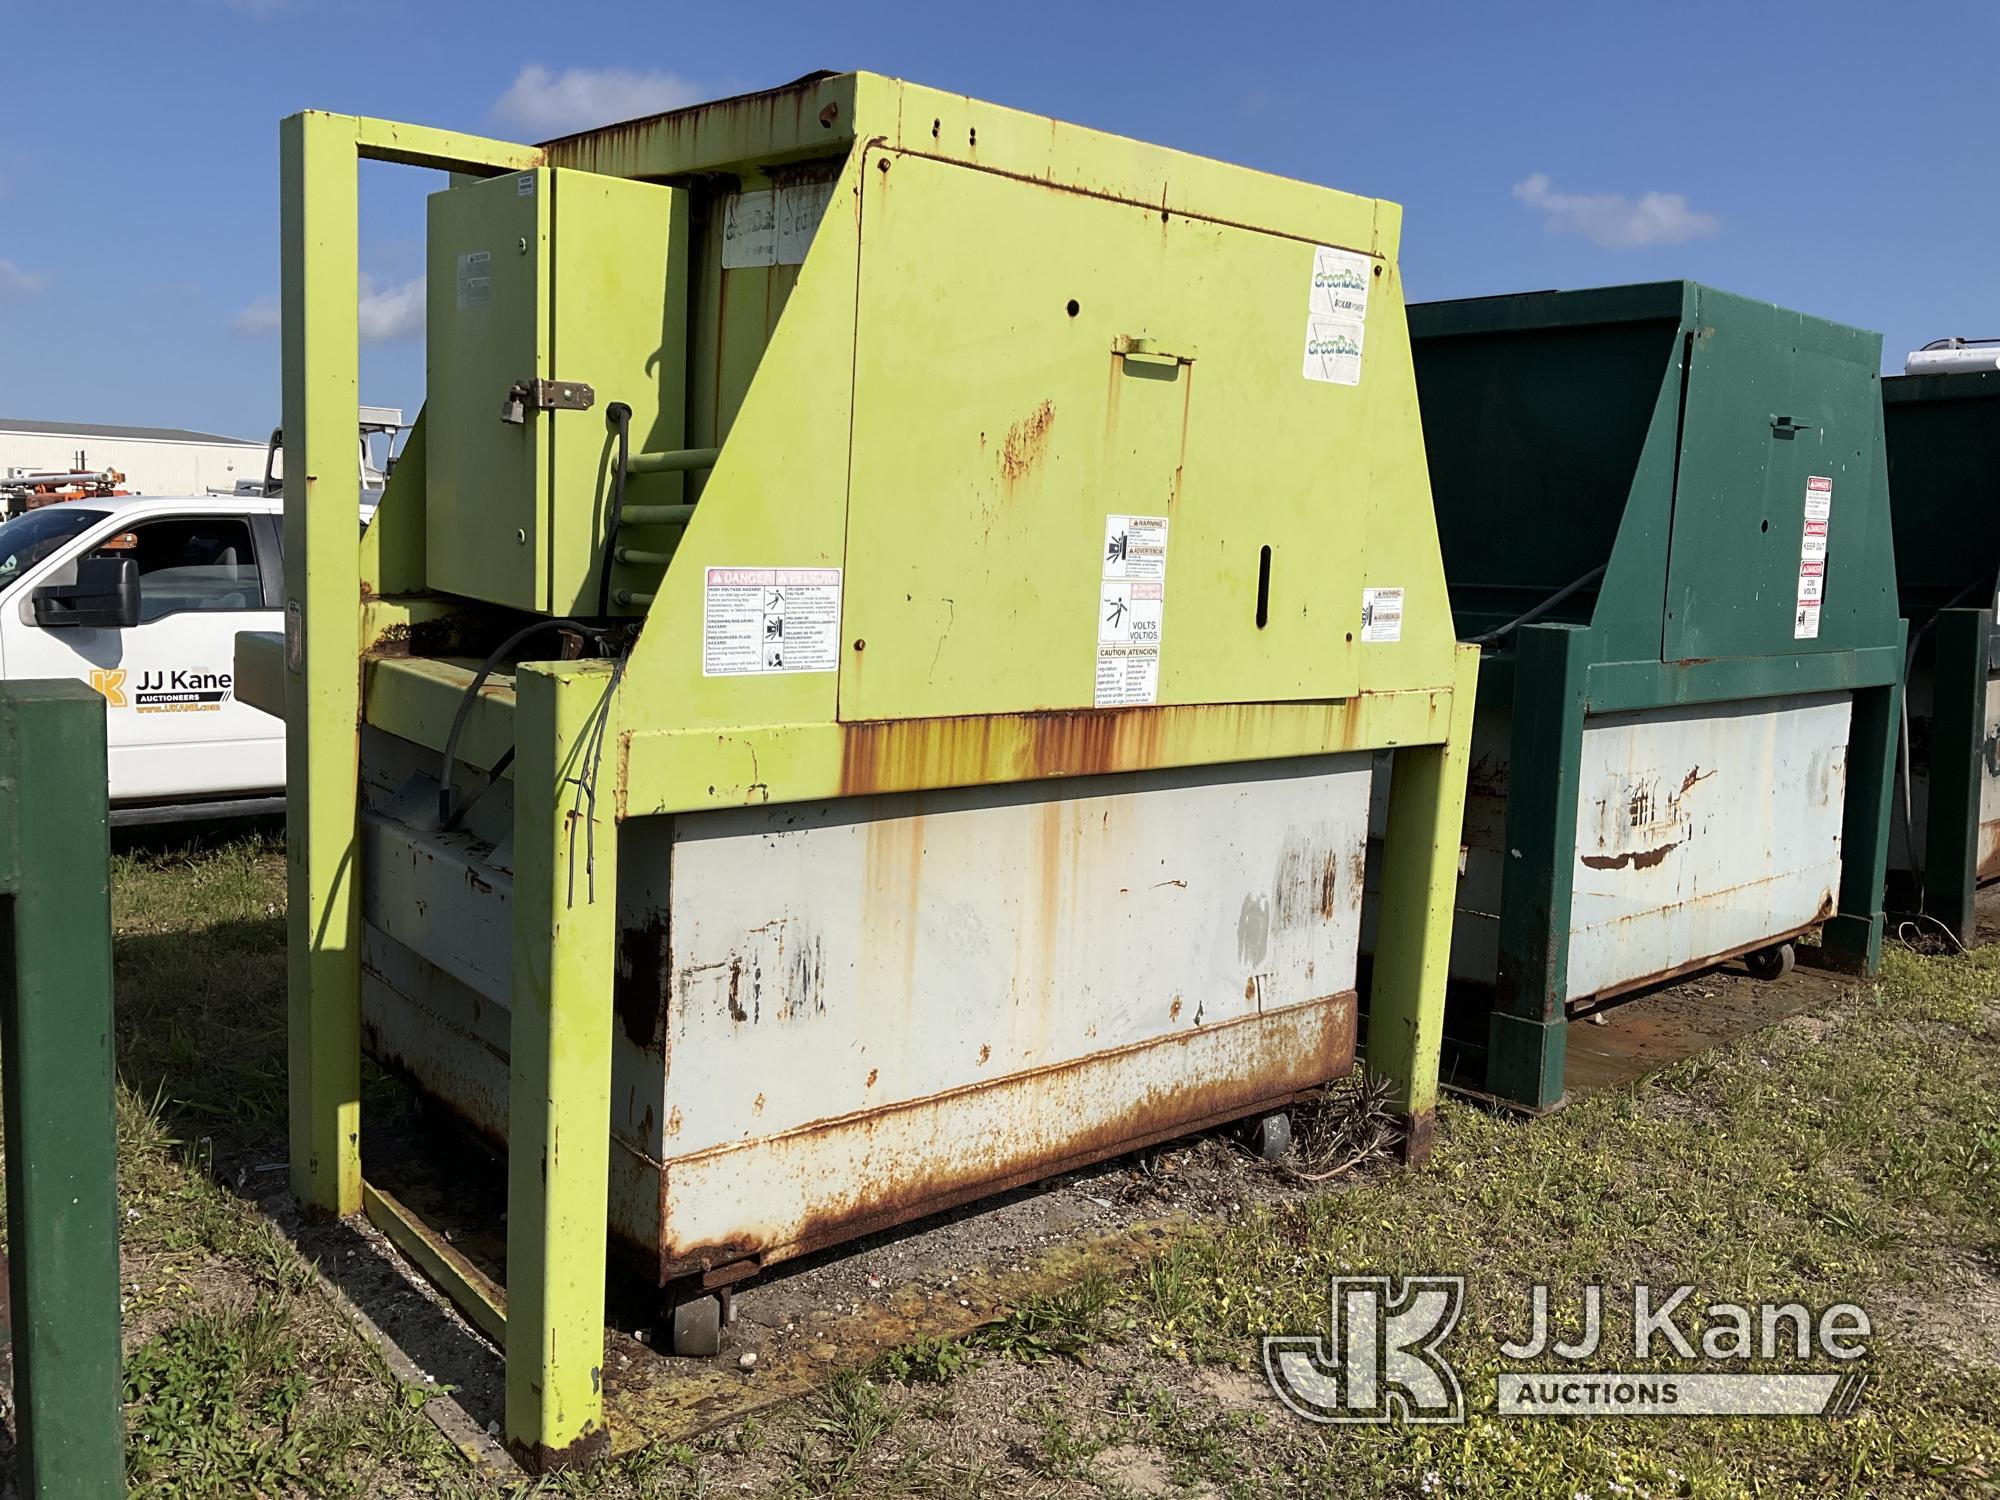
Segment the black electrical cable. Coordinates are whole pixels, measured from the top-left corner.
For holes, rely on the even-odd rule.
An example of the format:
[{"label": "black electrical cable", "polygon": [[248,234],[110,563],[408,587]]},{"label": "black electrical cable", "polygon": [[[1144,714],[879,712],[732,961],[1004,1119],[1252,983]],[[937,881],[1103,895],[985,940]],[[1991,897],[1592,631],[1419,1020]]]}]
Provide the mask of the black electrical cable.
[{"label": "black electrical cable", "polygon": [[440,831],[449,831],[460,823],[481,799],[503,776],[515,758],[516,747],[510,746],[486,773],[486,780],[453,808],[448,816],[440,824]]},{"label": "black electrical cable", "polygon": [[[528,639],[544,631],[565,627],[576,630],[598,643],[602,650],[607,633],[597,627],[567,618],[537,620],[514,632],[489,653],[463,694],[445,741],[439,791],[439,818],[441,828],[449,828],[454,821],[452,787],[458,739],[480,688],[503,658]],[[496,778],[507,762],[503,759],[490,774]]]},{"label": "black electrical cable", "polygon": [[1600,565],[1554,593],[1523,614],[1495,629],[1472,638],[1470,643],[1484,646],[1497,643],[1521,627],[1541,619],[1578,591],[1601,578],[1607,570],[1607,565]]},{"label": "black electrical cable", "polygon": [[603,560],[601,566],[597,613],[601,618],[610,614],[612,570],[616,555],[624,505],[624,496],[629,464],[629,435],[632,409],[624,402],[611,402],[606,409],[607,418],[614,423],[617,439],[616,465],[612,477],[612,493]]}]

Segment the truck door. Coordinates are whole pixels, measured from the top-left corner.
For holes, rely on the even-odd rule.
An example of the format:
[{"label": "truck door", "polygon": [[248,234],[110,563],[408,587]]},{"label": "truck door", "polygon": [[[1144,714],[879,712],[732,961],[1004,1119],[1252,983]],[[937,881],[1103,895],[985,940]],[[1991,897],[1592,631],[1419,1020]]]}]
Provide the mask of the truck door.
[{"label": "truck door", "polygon": [[281,602],[267,592],[256,527],[243,515],[172,515],[147,518],[94,541],[94,554],[133,557],[138,565],[141,601],[140,621],[128,629],[38,626],[26,604],[4,621],[6,668],[12,677],[74,677],[87,681],[106,698],[110,794],[114,802],[169,801],[278,790],[284,781],[283,724],[237,699],[233,682],[234,636],[240,631],[281,629]]}]

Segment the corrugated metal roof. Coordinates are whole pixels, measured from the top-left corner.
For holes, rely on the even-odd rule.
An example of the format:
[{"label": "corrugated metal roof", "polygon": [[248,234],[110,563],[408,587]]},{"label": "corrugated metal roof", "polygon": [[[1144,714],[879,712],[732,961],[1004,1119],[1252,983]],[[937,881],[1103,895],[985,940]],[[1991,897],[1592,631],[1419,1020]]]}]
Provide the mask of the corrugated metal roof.
[{"label": "corrugated metal roof", "polygon": [[236,444],[263,449],[265,442],[184,429],[0,418],[0,434],[30,434],[88,438],[129,439],[208,444]]}]

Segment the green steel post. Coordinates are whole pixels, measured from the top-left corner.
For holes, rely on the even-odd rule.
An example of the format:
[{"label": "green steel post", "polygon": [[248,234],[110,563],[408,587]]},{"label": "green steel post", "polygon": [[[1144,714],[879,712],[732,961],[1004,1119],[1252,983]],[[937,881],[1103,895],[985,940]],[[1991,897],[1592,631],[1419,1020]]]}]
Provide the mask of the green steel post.
[{"label": "green steel post", "polygon": [[1927,802],[1920,871],[1923,910],[1944,925],[1960,943],[1969,946],[1973,938],[1985,732],[1985,707],[1994,619],[1989,609],[1948,609],[1935,615]]},{"label": "green steel post", "polygon": [[8,950],[0,969],[7,1205],[20,1488],[30,1498],[111,1497],[125,1494],[120,1368],[119,1270],[106,787],[101,773],[106,753],[103,699],[79,682],[19,682],[0,687],[0,780],[11,802],[0,835],[6,899],[0,934]]},{"label": "green steel post", "polygon": [[1825,968],[1871,976],[1879,969],[1884,924],[1883,899],[1888,860],[1888,842],[1903,689],[1900,682],[1854,694],[1847,763],[1847,781],[1842,830],[1842,861],[1837,913],[1823,925],[1819,960]]},{"label": "green steel post", "polygon": [[604,721],[614,706],[609,663],[525,665],[516,678],[515,873],[508,1160],[506,1435],[510,1448],[535,1472],[586,1463],[609,1450],[601,1402],[611,1106],[612,987],[616,944],[616,725]]},{"label": "green steel post", "polygon": [[1507,858],[1503,871],[1495,1006],[1488,1035],[1487,1090],[1498,1097],[1542,1110],[1559,1103],[1564,1089],[1567,971],[1577,825],[1577,803],[1591,631],[1575,625],[1529,625],[1517,631],[1506,825]]},{"label": "green steel post", "polygon": [[1446,743],[1396,750],[1385,834],[1380,918],[1370,1002],[1367,1067],[1392,1082],[1392,1104],[1406,1124],[1405,1156],[1414,1162],[1428,1156],[1433,1136],[1454,895],[1458,876],[1466,786],[1479,666],[1477,646],[1457,648],[1452,714]]},{"label": "green steel post", "polygon": [[288,834],[288,1058],[291,1190],[307,1210],[340,1217],[360,1211],[359,1114],[360,1004],[357,831],[360,694],[357,253],[358,236],[355,123],[351,118],[307,112],[281,123],[282,345]]}]

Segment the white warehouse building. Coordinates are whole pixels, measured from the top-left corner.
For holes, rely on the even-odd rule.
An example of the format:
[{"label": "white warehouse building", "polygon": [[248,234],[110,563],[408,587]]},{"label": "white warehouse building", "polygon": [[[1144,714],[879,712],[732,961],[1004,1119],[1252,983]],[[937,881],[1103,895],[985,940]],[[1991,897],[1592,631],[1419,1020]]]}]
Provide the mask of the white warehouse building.
[{"label": "white warehouse building", "polygon": [[13,471],[115,470],[125,475],[124,490],[141,494],[202,494],[210,490],[231,491],[240,480],[263,481],[267,443],[183,429],[8,419],[0,417],[0,480]]}]

